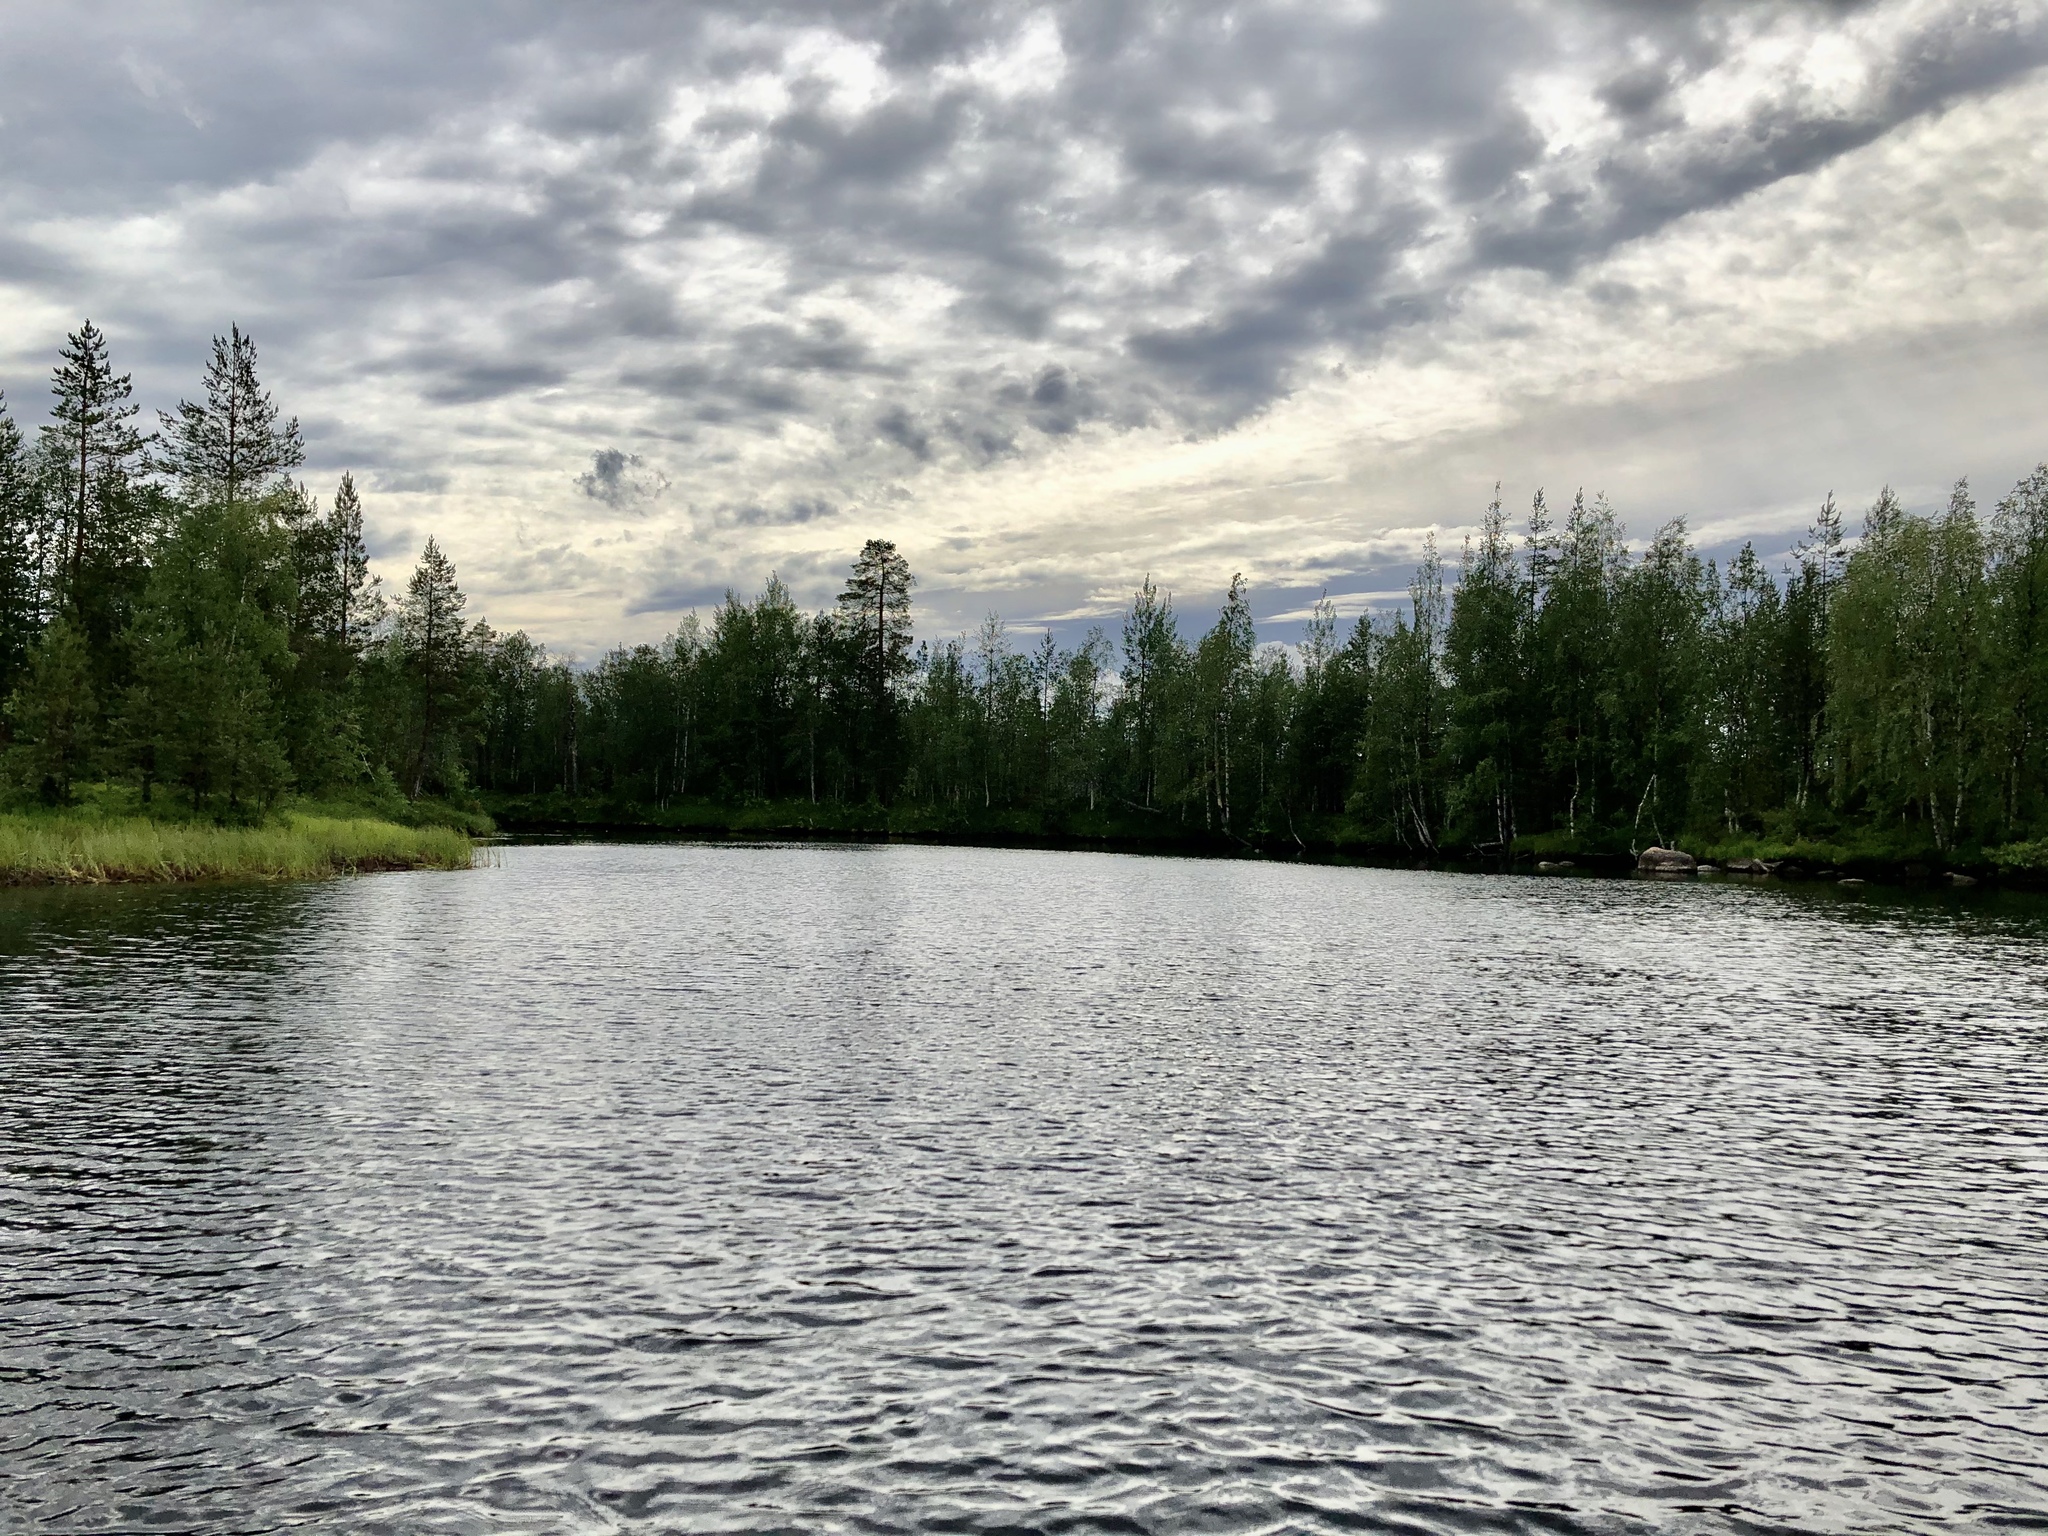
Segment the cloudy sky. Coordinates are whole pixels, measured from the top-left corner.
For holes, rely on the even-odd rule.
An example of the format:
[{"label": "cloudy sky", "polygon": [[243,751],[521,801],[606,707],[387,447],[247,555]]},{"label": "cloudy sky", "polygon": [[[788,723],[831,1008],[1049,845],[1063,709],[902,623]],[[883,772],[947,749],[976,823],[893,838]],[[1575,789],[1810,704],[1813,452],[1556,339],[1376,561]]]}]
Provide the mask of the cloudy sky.
[{"label": "cloudy sky", "polygon": [[193,391],[208,337],[237,321],[257,337],[267,382],[305,425],[313,490],[355,470],[387,577],[401,577],[430,531],[452,552],[476,610],[585,658],[779,571],[807,604],[825,604],[864,537],[895,538],[918,571],[921,628],[948,634],[999,608],[1017,627],[1105,624],[1148,571],[1198,617],[1243,570],[1270,638],[1287,639],[1319,590],[1353,613],[1398,593],[1429,529],[1452,551],[1490,498],[1605,490],[1637,533],[1682,515],[1707,547],[1783,550],[1828,490],[1855,505],[1888,482],[1927,505],[1963,474],[1991,501],[2048,448],[2048,0],[1686,4],[1677,0],[956,3],[198,4],[0,7],[0,386],[24,423],[41,419],[55,345],[89,314],[151,408]]}]

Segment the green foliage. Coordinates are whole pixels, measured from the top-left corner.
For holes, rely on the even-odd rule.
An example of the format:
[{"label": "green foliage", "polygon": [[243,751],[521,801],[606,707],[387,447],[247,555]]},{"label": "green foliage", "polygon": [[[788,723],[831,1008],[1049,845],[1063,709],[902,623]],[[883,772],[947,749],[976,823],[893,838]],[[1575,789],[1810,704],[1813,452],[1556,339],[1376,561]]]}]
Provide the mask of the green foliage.
[{"label": "green foliage", "polygon": [[98,733],[98,717],[86,637],[80,627],[67,617],[59,617],[43,630],[31,650],[25,677],[9,700],[7,713],[17,743],[8,753],[9,776],[48,801],[60,804],[70,801],[74,784],[85,776],[94,754]]},{"label": "green foliage", "polygon": [[1862,544],[1850,559],[1834,606],[1829,649],[1831,708],[1836,743],[1836,803],[1881,824],[1911,822],[1924,825],[1943,852],[1981,836],[1996,813],[1986,650],[1992,628],[1986,602],[1985,543],[1966,487],[1959,483],[1944,516],[1931,520],[1906,515],[1888,489],[1871,509]]},{"label": "green foliage", "polygon": [[285,532],[270,511],[244,503],[202,503],[190,508],[158,550],[129,637],[134,676],[117,719],[128,766],[142,782],[146,801],[156,782],[181,786],[196,810],[219,798],[231,814],[249,803],[269,806],[292,779],[279,701],[290,679],[293,663],[287,626],[292,589]]}]

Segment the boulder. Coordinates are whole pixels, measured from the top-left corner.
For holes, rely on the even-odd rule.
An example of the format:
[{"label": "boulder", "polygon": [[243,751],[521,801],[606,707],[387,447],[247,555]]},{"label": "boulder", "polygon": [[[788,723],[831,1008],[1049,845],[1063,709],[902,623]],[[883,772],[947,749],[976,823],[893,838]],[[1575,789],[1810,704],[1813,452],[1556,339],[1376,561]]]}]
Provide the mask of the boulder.
[{"label": "boulder", "polygon": [[1863,887],[1866,883],[1865,879],[1849,876],[1842,878],[1837,882],[1839,886],[1848,887]]},{"label": "boulder", "polygon": [[1637,867],[1640,872],[1660,874],[1683,874],[1695,872],[1697,865],[1693,856],[1678,850],[1651,846],[1640,854]]},{"label": "boulder", "polygon": [[1574,867],[1571,861],[1567,860],[1551,861],[1539,861],[1535,866],[1538,872],[1550,873],[1567,871]]},{"label": "boulder", "polygon": [[1948,884],[1955,887],[1975,886],[1978,882],[1976,878],[1957,871],[1949,871],[1945,877]]},{"label": "boulder", "polygon": [[1766,875],[1770,873],[1770,867],[1761,859],[1735,858],[1724,861],[1723,867],[1726,872],[1747,875]]}]

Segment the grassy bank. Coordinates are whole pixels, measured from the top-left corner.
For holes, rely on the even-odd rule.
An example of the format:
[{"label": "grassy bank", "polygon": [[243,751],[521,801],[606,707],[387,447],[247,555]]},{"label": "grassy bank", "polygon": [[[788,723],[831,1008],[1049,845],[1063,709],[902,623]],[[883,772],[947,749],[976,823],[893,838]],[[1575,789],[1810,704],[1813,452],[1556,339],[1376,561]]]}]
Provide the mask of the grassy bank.
[{"label": "grassy bank", "polygon": [[0,814],[0,885],[183,881],[232,878],[278,880],[393,869],[467,869],[475,848],[467,832],[447,825],[401,826],[385,820],[285,812],[256,825],[230,826],[126,816],[108,817],[78,812],[32,811]]}]

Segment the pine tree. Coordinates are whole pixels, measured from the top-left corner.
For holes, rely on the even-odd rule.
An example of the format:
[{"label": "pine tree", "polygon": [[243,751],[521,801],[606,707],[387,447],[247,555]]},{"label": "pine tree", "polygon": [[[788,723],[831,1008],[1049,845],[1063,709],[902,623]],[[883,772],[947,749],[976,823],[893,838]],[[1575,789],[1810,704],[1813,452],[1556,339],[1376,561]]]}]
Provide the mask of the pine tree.
[{"label": "pine tree", "polygon": [[915,582],[905,559],[890,541],[869,539],[858,556],[837,605],[837,623],[849,649],[861,705],[849,734],[857,745],[852,755],[870,798],[882,802],[893,794],[900,776],[900,685],[914,673],[913,634],[909,593]]},{"label": "pine tree", "polygon": [[127,403],[133,391],[130,374],[113,374],[105,336],[89,320],[68,336],[52,379],[52,421],[41,428],[63,475],[67,544],[63,567],[64,590],[75,604],[89,555],[97,547],[116,559],[126,552],[130,530],[121,527],[129,509],[130,474],[149,441],[130,424],[140,407]]},{"label": "pine tree", "polygon": [[387,609],[380,587],[380,579],[369,572],[362,506],[351,473],[344,472],[338,484],[329,517],[336,600],[332,612],[335,641],[352,656],[360,656]]},{"label": "pine tree", "polygon": [[430,536],[399,611],[397,636],[403,668],[411,688],[415,720],[414,743],[408,767],[409,798],[417,799],[430,783],[448,787],[460,782],[460,732],[464,722],[470,643],[461,617],[467,600],[457,585],[454,567]]},{"label": "pine tree", "polygon": [[296,417],[279,424],[279,410],[257,379],[255,342],[235,325],[228,337],[215,336],[203,379],[204,399],[198,403],[181,400],[175,413],[159,413],[165,445],[159,465],[182,484],[189,499],[216,499],[231,504],[259,492],[303,461],[304,450]]},{"label": "pine tree", "polygon": [[889,540],[869,539],[854,563],[847,585],[837,601],[841,626],[855,641],[860,667],[878,711],[884,711],[893,684],[910,672],[913,635],[909,595],[914,580],[906,560]]}]

